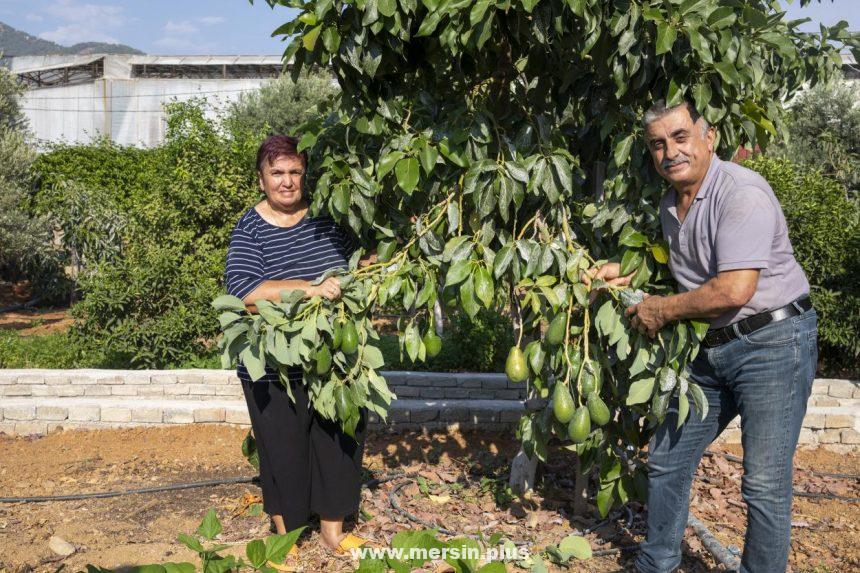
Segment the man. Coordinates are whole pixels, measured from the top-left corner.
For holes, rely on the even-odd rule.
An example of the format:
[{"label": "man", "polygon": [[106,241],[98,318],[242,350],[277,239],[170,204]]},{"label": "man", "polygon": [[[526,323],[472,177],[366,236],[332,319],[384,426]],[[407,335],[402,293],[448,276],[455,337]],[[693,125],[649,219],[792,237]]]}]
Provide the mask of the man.
[{"label": "man", "polygon": [[[703,421],[697,411],[677,430],[677,403],[673,406],[649,446],[648,532],[635,565],[643,573],[671,572],[681,563],[681,543],[688,515],[691,480],[703,452],[736,415],[740,414],[744,462],[742,494],[749,510],[741,572],[780,573],[786,570],[789,549],[792,493],[792,461],[817,363],[817,318],[808,297],[809,287],[805,274],[795,260],[782,210],[768,183],[756,173],[737,164],[721,161],[714,153],[715,132],[688,101],[670,109],[660,101],[644,115],[645,137],[657,172],[672,185],[660,204],[661,229],[670,249],[669,266],[681,294],[649,297],[627,310],[633,326],[653,337],[666,323],[689,318],[710,319],[710,327],[697,357],[687,370],[691,378],[701,386],[709,402],[709,413]],[[616,285],[629,284],[630,277],[619,276],[619,264],[609,263],[590,275]]]}]

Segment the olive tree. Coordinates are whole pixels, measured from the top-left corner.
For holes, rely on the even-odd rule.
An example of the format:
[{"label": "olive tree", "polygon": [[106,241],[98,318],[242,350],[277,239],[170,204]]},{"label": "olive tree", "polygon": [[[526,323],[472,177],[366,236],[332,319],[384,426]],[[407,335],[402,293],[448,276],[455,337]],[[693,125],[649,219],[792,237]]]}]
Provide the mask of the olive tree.
[{"label": "olive tree", "polygon": [[[772,2],[763,0],[268,0],[298,9],[298,16],[274,32],[291,38],[285,53],[295,72],[321,66],[333,71],[341,88],[323,118],[305,123],[300,146],[311,153],[312,211],[329,213],[378,252],[378,264],[352,270],[344,278],[346,298],[335,305],[286,293],[284,302],[263,305],[258,316],[243,316],[238,299],[219,299],[227,360],[240,356],[260,376],[264,364],[279,368],[302,363],[316,409],[351,429],[357,407],[367,406],[383,415],[390,396],[375,371],[381,364],[367,312],[375,305],[402,306],[401,343],[411,359],[421,359],[436,345],[431,336],[435,302],[474,316],[481,307],[510,309],[517,339],[507,362],[507,376],[528,386],[531,399],[518,429],[526,462],[547,459],[551,442],[577,451],[582,476],[598,468],[597,507],[605,515],[613,505],[642,494],[642,466],[638,453],[675,399],[682,424],[693,406],[703,413],[707,406],[700,389],[682,372],[694,355],[707,324],[681,321],[666,328],[653,340],[631,328],[622,310],[645,292],[671,292],[666,246],[660,241],[656,207],[664,186],[651,168],[638,121],[656,98],[673,105],[688,99],[718,129],[720,154],[730,158],[739,145],[765,145],[782,126],[783,103],[800,89],[836,72],[840,45],[855,42],[842,24],[815,35],[802,33]],[[582,271],[605,260],[620,261],[623,273],[634,273],[631,290],[582,282]],[[340,348],[345,323],[358,334],[358,347]]]}]

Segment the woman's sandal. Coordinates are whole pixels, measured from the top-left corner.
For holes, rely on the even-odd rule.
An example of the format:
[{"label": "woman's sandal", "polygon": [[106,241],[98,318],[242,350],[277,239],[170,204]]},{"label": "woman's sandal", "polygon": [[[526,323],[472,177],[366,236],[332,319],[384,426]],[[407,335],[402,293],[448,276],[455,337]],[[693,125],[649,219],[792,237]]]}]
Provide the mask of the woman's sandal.
[{"label": "woman's sandal", "polygon": [[369,541],[349,533],[341,540],[335,551],[338,554],[345,554],[364,545],[368,544]]},{"label": "woman's sandal", "polygon": [[272,561],[267,561],[267,566],[284,573],[297,573],[302,569],[296,564],[288,564],[287,561],[291,561],[293,563],[297,563],[298,559],[298,548],[294,545],[290,550],[284,563],[276,563]]}]

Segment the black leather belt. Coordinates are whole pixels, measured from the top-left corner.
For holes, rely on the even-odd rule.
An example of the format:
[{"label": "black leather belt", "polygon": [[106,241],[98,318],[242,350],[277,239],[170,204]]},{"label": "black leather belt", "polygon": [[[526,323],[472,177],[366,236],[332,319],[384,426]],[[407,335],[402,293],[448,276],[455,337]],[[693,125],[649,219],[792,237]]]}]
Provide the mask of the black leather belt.
[{"label": "black leather belt", "polygon": [[811,309],[813,304],[808,296],[804,296],[783,307],[770,311],[759,313],[746,318],[731,325],[716,329],[709,330],[703,340],[702,345],[708,348],[719,346],[737,338],[741,335],[747,335],[773,322],[799,315]]}]

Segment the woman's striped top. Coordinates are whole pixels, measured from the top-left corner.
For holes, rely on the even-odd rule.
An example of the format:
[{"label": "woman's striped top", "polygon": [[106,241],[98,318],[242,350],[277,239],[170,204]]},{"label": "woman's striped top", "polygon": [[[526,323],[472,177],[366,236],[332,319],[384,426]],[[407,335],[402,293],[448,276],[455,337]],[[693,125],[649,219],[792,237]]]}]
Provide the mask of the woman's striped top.
[{"label": "woman's striped top", "polygon": [[238,222],[232,233],[226,264],[225,281],[228,293],[243,299],[265,280],[315,279],[331,268],[347,268],[349,259],[359,245],[354,237],[336,224],[334,220],[326,216],[313,218],[307,215],[295,225],[287,228],[273,225],[262,218],[255,208],[251,208]]},{"label": "woman's striped top", "polygon": [[[345,231],[328,216],[313,218],[307,215],[293,227],[279,227],[264,220],[255,209],[251,208],[238,222],[232,233],[226,262],[225,281],[228,293],[243,299],[265,280],[314,280],[330,268],[347,268],[349,259],[359,245],[352,234]],[[273,383],[278,381],[278,373],[267,366],[265,376],[258,381]],[[289,368],[289,379],[294,382],[301,382],[302,368]],[[238,377],[244,381],[250,381],[250,376],[241,361],[237,369]]]}]

